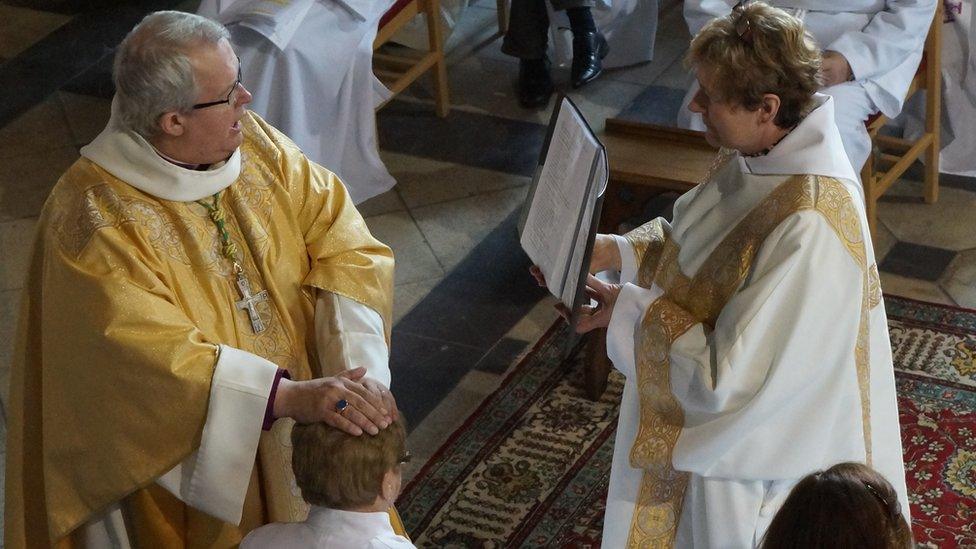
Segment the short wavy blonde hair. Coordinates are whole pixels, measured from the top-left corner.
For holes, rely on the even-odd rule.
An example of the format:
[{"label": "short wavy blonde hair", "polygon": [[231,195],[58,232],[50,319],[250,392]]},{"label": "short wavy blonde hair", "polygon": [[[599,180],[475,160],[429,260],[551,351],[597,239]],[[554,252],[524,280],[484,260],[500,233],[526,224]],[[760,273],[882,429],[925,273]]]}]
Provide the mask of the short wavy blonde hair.
[{"label": "short wavy blonde hair", "polygon": [[760,2],[754,2],[734,10],[730,15],[710,21],[693,39],[685,61],[689,67],[703,67],[711,72],[714,87],[712,99],[754,110],[760,108],[763,94],[776,94],[780,99],[781,105],[774,121],[779,127],[790,128],[799,122],[814,93],[821,87],[821,52],[811,35],[805,30],[802,21],[779,9]]}]

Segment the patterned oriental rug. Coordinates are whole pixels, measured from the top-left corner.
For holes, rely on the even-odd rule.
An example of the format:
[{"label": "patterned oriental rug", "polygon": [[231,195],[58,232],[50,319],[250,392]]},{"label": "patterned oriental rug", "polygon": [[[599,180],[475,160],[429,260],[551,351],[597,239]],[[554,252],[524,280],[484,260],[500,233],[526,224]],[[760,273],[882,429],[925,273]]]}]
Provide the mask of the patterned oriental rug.
[{"label": "patterned oriental rug", "polygon": [[[600,402],[587,401],[582,392],[582,353],[574,353],[565,361],[560,359],[567,332],[561,321],[548,331],[502,384],[433,456],[404,491],[396,505],[417,547],[488,548],[513,547],[599,547],[622,379],[615,371]],[[896,375],[901,424],[914,534],[920,547],[976,547],[976,312],[886,296]]]}]

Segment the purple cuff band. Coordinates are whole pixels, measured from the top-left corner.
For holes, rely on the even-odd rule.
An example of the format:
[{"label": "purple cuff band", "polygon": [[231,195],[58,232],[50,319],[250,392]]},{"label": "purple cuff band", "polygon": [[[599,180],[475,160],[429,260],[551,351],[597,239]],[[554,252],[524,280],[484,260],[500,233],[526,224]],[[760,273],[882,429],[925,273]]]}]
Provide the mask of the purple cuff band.
[{"label": "purple cuff band", "polygon": [[279,383],[282,378],[292,379],[289,373],[287,370],[279,368],[276,373],[270,391],[262,428],[263,431],[269,431],[272,427],[276,419],[273,412],[274,408],[274,404]]}]

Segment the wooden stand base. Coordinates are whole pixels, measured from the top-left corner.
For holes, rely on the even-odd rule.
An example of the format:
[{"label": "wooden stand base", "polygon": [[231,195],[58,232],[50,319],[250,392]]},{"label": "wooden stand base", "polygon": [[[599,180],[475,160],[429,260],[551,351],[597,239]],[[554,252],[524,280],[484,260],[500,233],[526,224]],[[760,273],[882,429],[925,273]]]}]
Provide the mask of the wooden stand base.
[{"label": "wooden stand base", "polygon": [[[645,203],[656,195],[668,191],[684,192],[694,187],[704,178],[717,153],[716,149],[705,141],[704,134],[700,132],[633,122],[617,119],[607,119],[605,131],[600,137],[607,149],[610,169],[610,181],[604,200],[600,229],[602,233],[615,233],[621,222],[640,213]],[[587,337],[585,352],[587,367],[585,375],[585,392],[590,400],[599,400],[605,391],[611,366],[606,351],[606,329],[592,331]]]}]

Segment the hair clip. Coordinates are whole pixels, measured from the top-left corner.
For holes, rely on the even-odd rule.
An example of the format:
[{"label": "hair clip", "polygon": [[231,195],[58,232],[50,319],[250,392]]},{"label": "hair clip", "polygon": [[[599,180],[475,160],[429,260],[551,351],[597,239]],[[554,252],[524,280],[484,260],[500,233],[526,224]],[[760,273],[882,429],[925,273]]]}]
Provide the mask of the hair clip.
[{"label": "hair clip", "polygon": [[745,5],[748,0],[741,0],[732,7],[731,20],[735,31],[740,38],[748,44],[752,45],[752,26],[750,20],[743,18]]},{"label": "hair clip", "polygon": [[890,507],[888,502],[886,498],[870,483],[866,481],[862,481],[865,487],[874,497],[878,499],[885,509],[886,513],[890,513]]}]

